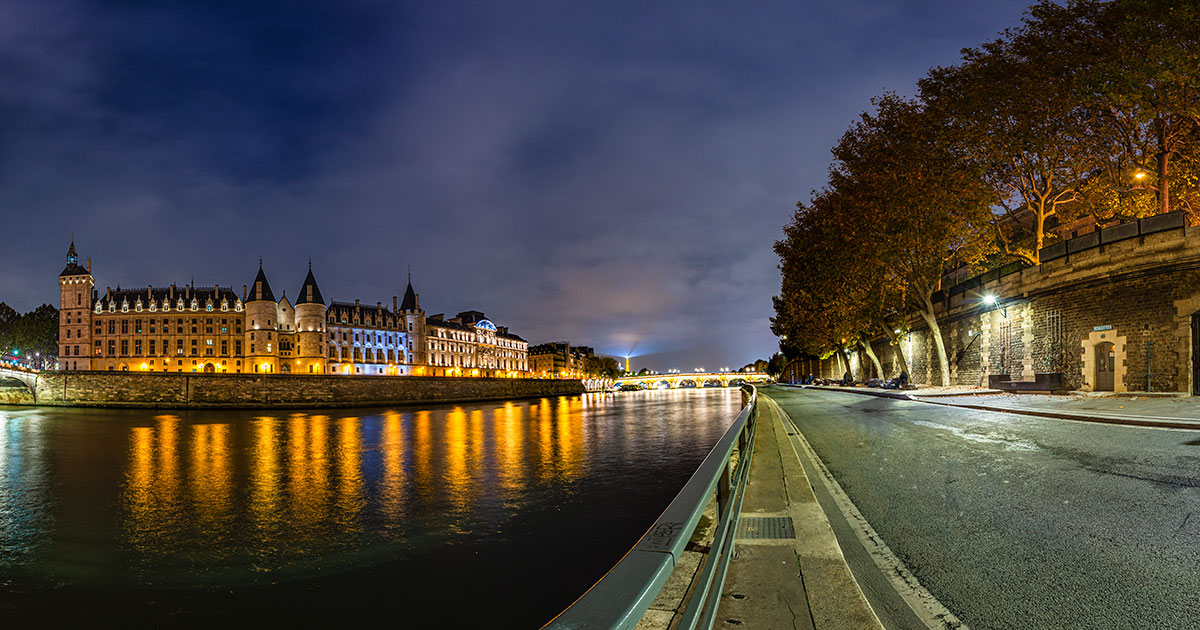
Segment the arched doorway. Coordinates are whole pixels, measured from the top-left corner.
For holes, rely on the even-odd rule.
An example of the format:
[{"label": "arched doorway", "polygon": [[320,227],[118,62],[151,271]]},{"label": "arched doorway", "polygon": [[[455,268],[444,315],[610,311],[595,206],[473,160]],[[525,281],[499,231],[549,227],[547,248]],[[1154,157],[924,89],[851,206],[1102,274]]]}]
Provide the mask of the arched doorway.
[{"label": "arched doorway", "polygon": [[1095,384],[1096,382],[1095,391],[1114,391],[1115,379],[1115,367],[1114,344],[1110,342],[1103,342],[1095,345],[1095,369],[1096,373]]},{"label": "arched doorway", "polygon": [[283,373],[290,373],[290,367],[288,363],[281,362],[280,368],[280,372]]},{"label": "arched doorway", "polygon": [[212,363],[205,363],[202,371],[205,373],[215,373],[215,368]]}]

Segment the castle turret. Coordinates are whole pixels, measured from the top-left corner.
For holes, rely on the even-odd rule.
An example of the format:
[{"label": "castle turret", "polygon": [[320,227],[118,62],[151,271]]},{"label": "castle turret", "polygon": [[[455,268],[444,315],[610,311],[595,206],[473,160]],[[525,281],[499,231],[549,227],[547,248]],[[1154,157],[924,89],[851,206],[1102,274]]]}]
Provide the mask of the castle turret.
[{"label": "castle turret", "polygon": [[326,355],[324,342],[326,313],[327,307],[313,274],[310,261],[308,272],[295,303],[295,320],[297,335],[297,360],[301,362],[297,372],[322,374],[326,371]]},{"label": "castle turret", "polygon": [[426,372],[428,364],[428,359],[425,314],[419,304],[419,295],[415,293],[411,281],[411,273],[409,273],[408,284],[400,308],[408,334],[407,363],[413,366],[410,373],[419,375]]},{"label": "castle turret", "polygon": [[245,353],[247,365],[246,371],[250,373],[278,373],[278,347],[279,337],[278,304],[265,275],[260,259],[260,268],[250,288],[245,305]]},{"label": "castle turret", "polygon": [[91,312],[94,281],[90,268],[90,260],[86,268],[78,264],[78,255],[72,238],[67,255],[67,265],[59,276],[60,290],[60,322],[58,338],[60,368],[66,370],[90,370],[91,342]]}]

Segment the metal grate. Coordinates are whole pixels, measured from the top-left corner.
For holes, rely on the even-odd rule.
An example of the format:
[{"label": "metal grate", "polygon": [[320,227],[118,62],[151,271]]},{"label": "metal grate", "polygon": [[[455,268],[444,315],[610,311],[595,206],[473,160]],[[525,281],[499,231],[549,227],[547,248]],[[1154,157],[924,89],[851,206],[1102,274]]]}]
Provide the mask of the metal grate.
[{"label": "metal grate", "polygon": [[737,538],[746,539],[790,539],[796,537],[791,517],[750,517],[742,516],[739,520]]}]

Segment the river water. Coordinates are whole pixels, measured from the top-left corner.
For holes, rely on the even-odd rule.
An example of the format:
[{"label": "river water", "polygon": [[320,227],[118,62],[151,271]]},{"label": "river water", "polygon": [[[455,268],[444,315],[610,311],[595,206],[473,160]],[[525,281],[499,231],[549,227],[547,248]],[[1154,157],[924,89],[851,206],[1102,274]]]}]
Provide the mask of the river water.
[{"label": "river water", "polygon": [[448,406],[278,412],[113,410],[0,407],[0,619],[40,623],[113,621],[129,625],[295,624],[350,623],[381,619],[399,627],[536,628],[574,600],[621,557],[676,494],[737,414],[741,393],[731,389],[632,392]]}]

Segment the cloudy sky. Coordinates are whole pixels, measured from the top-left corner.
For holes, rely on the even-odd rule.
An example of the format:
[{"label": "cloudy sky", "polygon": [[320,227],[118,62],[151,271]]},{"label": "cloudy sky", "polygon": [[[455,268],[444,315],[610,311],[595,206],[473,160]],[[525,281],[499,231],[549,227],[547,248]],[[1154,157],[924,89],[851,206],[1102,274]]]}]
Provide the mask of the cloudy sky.
[{"label": "cloudy sky", "polygon": [[737,367],[777,349],[767,325],[780,280],[771,247],[798,201],[825,182],[830,147],[873,96],[886,89],[907,93],[930,66],[956,62],[960,48],[977,45],[1018,22],[1026,2],[867,1],[819,2],[571,2],[399,2],[93,2],[8,0],[0,4],[0,214],[6,237],[0,250],[0,299],[23,311],[58,299],[56,279],[73,231],[81,257],[91,257],[98,287],[182,284],[242,286],[252,281],[260,255],[276,293],[298,291],[309,257],[326,299],[389,303],[404,290],[407,269],[428,313],[477,309],[534,343],[564,338],[621,357],[633,348],[635,368]]}]

